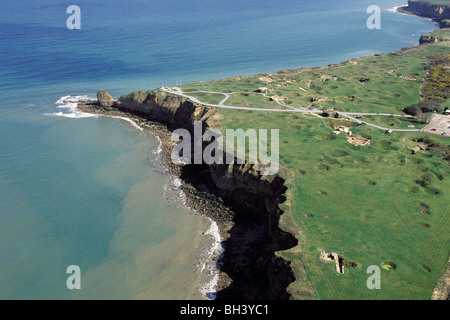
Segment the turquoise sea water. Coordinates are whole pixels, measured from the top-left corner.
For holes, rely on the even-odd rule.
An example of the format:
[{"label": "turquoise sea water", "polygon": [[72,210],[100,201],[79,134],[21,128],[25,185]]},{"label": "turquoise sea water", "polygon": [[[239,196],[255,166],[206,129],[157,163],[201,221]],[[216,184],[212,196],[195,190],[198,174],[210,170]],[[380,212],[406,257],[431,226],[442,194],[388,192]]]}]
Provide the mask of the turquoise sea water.
[{"label": "turquoise sea water", "polygon": [[[212,223],[184,207],[175,182],[166,174],[159,161],[157,139],[122,120],[97,117],[84,117],[57,101],[64,96],[95,96],[98,89],[105,89],[116,98],[131,91],[175,84],[176,77],[187,83],[302,67],[321,66],[379,52],[387,52],[418,44],[419,35],[437,28],[433,22],[416,17],[392,13],[387,9],[407,3],[402,0],[362,1],[239,1],[235,0],[189,1],[172,0],[92,1],[20,1],[0,2],[0,299],[203,299],[208,291],[200,288],[214,278],[201,267],[210,257],[208,251],[216,239],[206,233]],[[82,290],[71,291],[66,288],[66,267],[79,264],[82,272]],[[366,29],[367,6],[378,4],[382,10],[382,30]],[[66,29],[66,7],[76,3],[81,9],[81,30]]]}]

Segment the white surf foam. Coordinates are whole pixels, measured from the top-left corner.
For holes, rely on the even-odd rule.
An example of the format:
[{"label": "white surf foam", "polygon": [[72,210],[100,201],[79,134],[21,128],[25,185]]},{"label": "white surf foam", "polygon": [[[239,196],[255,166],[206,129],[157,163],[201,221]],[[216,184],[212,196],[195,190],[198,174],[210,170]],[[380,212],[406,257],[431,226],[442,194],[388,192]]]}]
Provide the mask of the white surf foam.
[{"label": "white surf foam", "polygon": [[212,274],[213,278],[211,280],[200,287],[200,292],[207,297],[212,300],[216,299],[216,294],[219,277],[219,269],[220,267],[214,258],[222,256],[224,250],[221,244],[222,239],[220,235],[219,228],[216,222],[208,218],[211,223],[210,228],[205,233],[205,235],[210,235],[213,239],[213,244],[210,249],[206,253],[206,258],[202,265],[201,264],[200,272],[205,273]]},{"label": "white surf foam", "polygon": [[220,274],[216,273],[211,281],[202,286],[201,290],[202,294],[209,298],[211,300],[215,300],[217,295],[216,289],[219,281],[219,275]]},{"label": "white surf foam", "polygon": [[[85,113],[78,110],[76,102],[81,101],[95,100],[97,98],[90,97],[86,95],[78,95],[74,96],[68,95],[59,98],[56,102],[59,109],[66,109],[70,111],[70,113],[63,113],[61,112],[45,114],[52,116],[58,116],[70,118],[82,118],[97,117],[100,115],[89,114],[91,113]],[[126,121],[133,125],[137,130],[144,131],[137,123],[130,119],[126,117],[114,116],[105,116],[110,118],[119,119]]]},{"label": "white surf foam", "polygon": [[[209,281],[198,286],[200,293],[204,296],[212,300],[215,300],[217,291],[217,287],[219,280],[219,272],[221,265],[217,261],[223,254],[225,249],[222,244],[222,240],[218,225],[215,221],[210,218],[203,216],[210,224],[208,230],[201,235],[212,238],[212,244],[208,247],[202,249],[201,257],[200,257],[198,265],[198,271],[211,277]],[[171,205],[180,204],[185,208],[189,208],[186,202],[186,196],[181,188],[182,182],[179,177],[169,174],[170,178],[170,185],[165,185],[163,189],[167,192],[165,195],[167,203]],[[178,196],[173,197],[172,193],[178,191]],[[190,208],[195,213],[199,213],[194,209]]]},{"label": "white surf foam", "polygon": [[61,97],[56,102],[56,104],[64,104],[71,103],[79,101],[95,100],[97,98],[91,98],[86,95],[77,95],[75,96],[69,95]]},{"label": "white surf foam", "polygon": [[402,7],[400,6],[395,6],[392,8],[386,10],[393,13],[397,13],[398,12],[398,8]]},{"label": "white surf foam", "polygon": [[180,179],[179,178],[175,178],[173,181],[173,184],[175,188],[177,188],[181,187],[182,184]]},{"label": "white surf foam", "polygon": [[96,117],[96,115],[79,112],[67,113],[60,112],[56,112],[54,113],[44,113],[44,115],[49,116],[53,116],[69,118],[74,119],[89,118]]},{"label": "white surf foam", "polygon": [[60,98],[54,103],[58,105],[57,109],[63,109],[68,111],[64,112],[45,113],[43,114],[47,116],[51,116],[64,117],[74,119],[88,118],[97,117],[97,115],[82,112],[78,110],[76,101],[85,101],[94,99],[96,98],[91,98],[85,95],[79,95],[75,96],[67,95]]},{"label": "white surf foam", "polygon": [[159,143],[157,150],[156,149],[155,154],[160,154],[162,151],[162,142],[159,136],[155,134],[154,136],[156,137]]},{"label": "white surf foam", "polygon": [[140,127],[137,123],[130,119],[125,117],[115,116],[105,116],[107,117],[116,119],[120,119],[126,121],[130,123],[137,129],[141,131],[144,131],[144,129]]},{"label": "white surf foam", "polygon": [[[221,244],[222,241],[217,223],[211,219],[207,218],[211,225],[204,235],[212,237],[213,243],[211,247],[204,251],[202,262],[199,267],[199,271],[212,276],[211,280],[200,286],[200,292],[205,296],[212,300],[216,299],[216,294],[219,277],[219,267],[220,267],[216,261],[218,257],[220,257],[224,250]],[[85,95],[79,95],[75,96],[67,95],[60,98],[54,103],[58,105],[57,108],[63,110],[58,112],[50,113],[46,113],[44,115],[70,118],[75,119],[81,118],[98,117],[98,115],[96,115],[79,111],[77,107],[77,101],[82,101],[93,100],[96,98],[91,98]],[[177,190],[179,191],[178,200],[185,204],[185,195],[180,188],[182,184],[181,180],[177,177],[171,176],[172,191]],[[135,122],[129,118],[117,116],[106,116],[110,118],[120,119],[129,122],[136,128],[142,131],[144,130]],[[155,135],[159,141],[159,145],[156,151],[159,154],[162,150],[161,146],[163,142]]]}]

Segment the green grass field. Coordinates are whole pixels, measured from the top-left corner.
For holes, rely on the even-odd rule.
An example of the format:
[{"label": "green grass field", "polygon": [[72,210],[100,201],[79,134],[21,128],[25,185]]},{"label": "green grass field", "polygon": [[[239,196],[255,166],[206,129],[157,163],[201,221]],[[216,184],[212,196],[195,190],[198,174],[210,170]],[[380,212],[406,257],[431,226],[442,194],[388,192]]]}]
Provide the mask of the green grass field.
[{"label": "green grass field", "polygon": [[[303,260],[309,278],[314,286],[317,297],[321,299],[427,299],[447,260],[450,243],[448,233],[450,225],[448,217],[449,212],[448,199],[450,187],[450,167],[441,160],[442,155],[429,152],[412,155],[410,150],[418,144],[410,139],[421,134],[403,134],[387,135],[380,131],[366,126],[354,128],[353,132],[372,137],[371,146],[356,147],[348,143],[345,136],[331,136],[330,120],[301,116],[295,119],[296,115],[251,113],[253,120],[250,124],[246,116],[225,110],[226,128],[280,128],[280,143],[281,165],[289,170],[291,177],[288,187],[292,194],[290,207],[286,207],[306,235]],[[382,270],[382,290],[369,291],[366,286],[366,268],[371,265],[381,266],[384,261],[392,261],[399,267],[393,271]],[[321,263],[318,256],[322,250],[339,253],[344,259],[358,263],[356,268],[346,268],[344,276],[337,274],[334,265]],[[418,215],[423,210],[418,203],[425,204],[430,207],[428,216]],[[415,181],[426,177],[432,182],[424,188]],[[422,227],[423,223],[430,224],[429,230]],[[287,253],[286,258],[296,258]],[[291,124],[281,126],[280,122]]]},{"label": "green grass field", "polygon": [[185,93],[188,95],[199,99],[201,102],[209,104],[218,104],[224,97],[224,95],[220,94],[215,94],[199,92],[192,92],[186,91]]},{"label": "green grass field", "polygon": [[[450,194],[450,166],[443,160],[445,153],[437,148],[412,154],[411,150],[418,145],[417,138],[426,137],[444,146],[450,146],[449,138],[415,132],[386,134],[383,130],[358,125],[348,120],[322,118],[316,115],[220,109],[224,117],[221,123],[222,128],[239,129],[280,129],[280,158],[281,174],[287,179],[287,202],[282,206],[291,225],[286,227],[299,238],[299,246],[279,254],[291,261],[297,279],[289,289],[294,299],[429,299],[449,256],[450,242],[449,198]],[[399,52],[351,60],[341,64],[322,68],[303,69],[265,75],[258,75],[183,86],[183,90],[196,90],[251,93],[259,87],[268,87],[271,95],[287,96],[291,106],[331,108],[348,111],[402,113],[403,107],[420,102],[419,89],[425,78],[425,68],[435,54],[449,53],[449,42],[442,41]],[[357,146],[349,143],[345,134],[331,135],[334,126],[340,123],[351,126],[355,134],[370,138],[370,146]],[[232,105],[267,107],[272,103],[260,95],[233,95]],[[334,263],[328,264],[319,259],[321,251],[335,252],[342,256],[346,265],[344,274],[337,274]],[[369,276],[366,271],[371,264],[381,267],[381,290],[369,290],[365,284]],[[365,116],[365,120],[390,127],[394,118],[387,117]],[[397,128],[406,128],[412,122],[395,119]],[[396,264],[394,271],[382,266],[385,262]],[[413,122],[418,128],[424,125]],[[364,77],[370,81],[361,82]]]},{"label": "green grass field", "polygon": [[[266,75],[271,78],[271,82],[263,81],[263,76],[259,75],[229,79],[207,83],[199,83],[183,86],[183,90],[190,91],[197,90],[223,92],[227,93],[238,92],[243,94],[234,94],[226,104],[231,105],[249,106],[253,105],[260,107],[273,105],[278,108],[275,103],[253,93],[257,89],[261,87],[268,87],[268,96],[284,96],[289,99],[284,102],[294,107],[313,107],[321,109],[337,108],[338,110],[352,112],[362,112],[401,113],[404,108],[419,101],[419,89],[422,84],[425,73],[424,68],[427,64],[431,55],[448,49],[448,42],[444,41],[431,46],[423,46],[416,49],[351,60],[335,66],[319,68],[294,70]],[[441,32],[442,35],[448,36],[449,32]],[[363,79],[370,79],[363,83]],[[250,94],[247,98],[244,93]]]}]

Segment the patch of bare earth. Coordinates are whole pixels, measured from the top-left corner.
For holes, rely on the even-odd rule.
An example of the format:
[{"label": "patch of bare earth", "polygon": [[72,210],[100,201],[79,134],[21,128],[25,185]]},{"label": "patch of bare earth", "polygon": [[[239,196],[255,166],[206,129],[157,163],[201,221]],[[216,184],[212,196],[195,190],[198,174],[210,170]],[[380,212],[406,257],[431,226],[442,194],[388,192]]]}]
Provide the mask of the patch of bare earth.
[{"label": "patch of bare earth", "polygon": [[450,294],[450,259],[447,264],[446,268],[443,274],[439,280],[436,287],[433,292],[431,298],[431,300],[446,300],[449,298]]},{"label": "patch of bare earth", "polygon": [[371,140],[369,138],[362,136],[358,135],[354,135],[347,138],[347,141],[352,144],[356,146],[364,146],[369,145],[371,144]]}]

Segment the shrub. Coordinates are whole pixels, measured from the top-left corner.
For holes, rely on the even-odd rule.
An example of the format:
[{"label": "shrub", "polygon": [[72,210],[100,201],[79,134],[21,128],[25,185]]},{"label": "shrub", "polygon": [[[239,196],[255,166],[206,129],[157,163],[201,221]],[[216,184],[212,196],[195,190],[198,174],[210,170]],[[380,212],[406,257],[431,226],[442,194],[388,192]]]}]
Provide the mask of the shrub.
[{"label": "shrub", "polygon": [[424,113],[436,112],[440,110],[441,108],[439,104],[435,102],[429,101],[423,101],[423,102],[405,107],[403,110],[406,114],[414,116],[418,116]]}]

